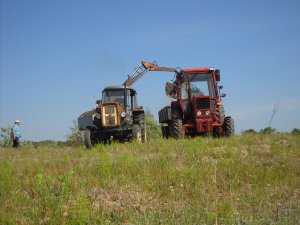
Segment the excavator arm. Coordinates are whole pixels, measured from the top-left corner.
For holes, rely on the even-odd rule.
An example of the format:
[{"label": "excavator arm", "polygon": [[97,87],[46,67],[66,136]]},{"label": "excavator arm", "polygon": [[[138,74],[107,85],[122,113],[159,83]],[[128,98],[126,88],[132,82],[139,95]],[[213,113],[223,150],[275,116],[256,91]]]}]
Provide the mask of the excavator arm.
[{"label": "excavator arm", "polygon": [[178,72],[177,69],[174,68],[160,67],[154,62],[154,63],[147,62],[145,61],[141,61],[141,62],[137,68],[135,68],[131,74],[130,76],[129,74],[127,79],[123,84],[123,86],[128,87],[132,85],[134,83],[149,71],[155,71],[174,72]]}]

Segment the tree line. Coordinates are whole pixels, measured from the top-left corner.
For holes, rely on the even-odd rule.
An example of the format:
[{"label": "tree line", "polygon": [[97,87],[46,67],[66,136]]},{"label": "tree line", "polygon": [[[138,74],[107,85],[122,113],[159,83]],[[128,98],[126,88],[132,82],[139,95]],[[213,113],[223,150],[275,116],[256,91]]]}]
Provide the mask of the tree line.
[{"label": "tree line", "polygon": [[[73,125],[70,129],[70,133],[66,135],[66,140],[64,141],[45,140],[41,141],[27,141],[25,140],[21,141],[21,146],[25,148],[51,147],[60,147],[58,148],[67,147],[75,147],[84,146],[83,142],[82,133],[78,127],[77,120],[73,120]],[[153,115],[148,111],[146,111],[147,138],[148,140],[152,140],[162,138],[161,130],[160,126],[156,120],[155,120]],[[11,128],[9,125],[6,127],[1,127],[1,134],[0,147],[11,147],[12,143],[11,136]],[[274,128],[271,127],[267,127],[258,131],[252,129],[248,129],[241,132],[242,135],[253,134],[272,135],[270,134],[283,133],[278,131]],[[300,135],[300,129],[295,128],[290,132],[284,132],[293,135]]]}]

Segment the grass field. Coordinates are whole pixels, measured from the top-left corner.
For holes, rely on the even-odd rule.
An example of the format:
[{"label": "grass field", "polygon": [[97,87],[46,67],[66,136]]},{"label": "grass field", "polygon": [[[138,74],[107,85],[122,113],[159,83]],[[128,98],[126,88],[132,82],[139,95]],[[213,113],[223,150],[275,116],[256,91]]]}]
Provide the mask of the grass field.
[{"label": "grass field", "polygon": [[0,224],[300,224],[300,137],[284,134],[267,135],[248,135],[222,139],[200,138],[181,140],[155,140],[142,145],[136,142],[121,144],[114,143],[108,146],[100,145],[88,152],[83,148],[50,148],[26,149],[22,148],[18,151],[7,148],[0,149]]}]

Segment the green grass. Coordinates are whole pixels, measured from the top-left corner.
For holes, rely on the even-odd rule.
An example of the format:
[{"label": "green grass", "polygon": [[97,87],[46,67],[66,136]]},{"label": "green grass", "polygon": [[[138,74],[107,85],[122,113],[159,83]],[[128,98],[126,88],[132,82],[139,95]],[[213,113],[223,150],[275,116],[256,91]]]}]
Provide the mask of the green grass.
[{"label": "green grass", "polygon": [[28,149],[22,148],[18,151],[5,148],[0,149],[0,224],[300,224],[300,136],[277,134],[268,136],[260,135],[248,135],[222,139],[202,138],[179,140],[155,140],[142,145],[136,142],[121,144],[114,143],[108,146],[99,145],[91,151],[87,151],[82,148],[52,148]]}]

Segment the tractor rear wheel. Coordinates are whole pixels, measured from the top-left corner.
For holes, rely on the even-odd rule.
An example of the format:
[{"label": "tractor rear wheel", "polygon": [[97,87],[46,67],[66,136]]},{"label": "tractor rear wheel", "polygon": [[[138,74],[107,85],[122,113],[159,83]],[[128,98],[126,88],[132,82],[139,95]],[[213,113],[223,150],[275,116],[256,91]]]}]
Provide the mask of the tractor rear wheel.
[{"label": "tractor rear wheel", "polygon": [[138,142],[142,142],[142,131],[140,126],[136,124],[134,125],[133,126],[132,131],[132,135],[133,139],[137,140]]},{"label": "tractor rear wheel", "polygon": [[234,120],[230,117],[225,117],[224,120],[223,127],[224,131],[224,135],[230,137],[228,136],[232,136],[233,135],[235,131],[234,126]]},{"label": "tractor rear wheel", "polygon": [[85,130],[84,133],[84,139],[85,145],[87,149],[91,149],[93,147],[91,137],[91,131],[89,130]]},{"label": "tractor rear wheel", "polygon": [[172,113],[171,128],[170,133],[172,138],[178,139],[183,137],[182,122],[182,118],[181,113],[178,108],[172,108]]}]

